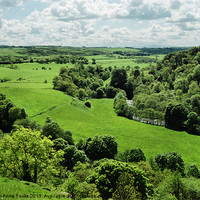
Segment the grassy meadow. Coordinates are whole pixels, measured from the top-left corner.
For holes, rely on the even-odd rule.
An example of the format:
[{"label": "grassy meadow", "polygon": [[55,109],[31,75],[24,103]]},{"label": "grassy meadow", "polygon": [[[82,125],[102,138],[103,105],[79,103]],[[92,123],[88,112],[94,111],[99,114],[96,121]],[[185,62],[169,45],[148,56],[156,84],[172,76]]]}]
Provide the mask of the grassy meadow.
[{"label": "grassy meadow", "polygon": [[51,199],[62,199],[60,200],[68,199],[66,195],[66,194],[59,193],[57,192],[53,192],[47,191],[47,190],[42,188],[38,185],[30,182],[20,181],[16,179],[17,180],[11,180],[7,178],[1,178],[0,176],[0,187],[1,185],[0,192],[0,198],[3,199],[9,200],[18,199],[22,200],[33,199],[44,199],[42,200]]},{"label": "grassy meadow", "polygon": [[[149,125],[141,123],[121,117],[118,117],[114,111],[113,106],[113,99],[90,99],[92,107],[91,109],[84,107],[82,101],[72,105],[72,97],[66,95],[62,92],[53,90],[52,84],[52,80],[54,76],[58,75],[61,66],[65,66],[70,64],[57,64],[53,63],[49,64],[25,63],[16,65],[20,68],[15,70],[6,68],[6,65],[0,67],[0,79],[7,78],[11,79],[9,82],[0,83],[0,93],[4,94],[11,99],[13,103],[20,107],[24,107],[29,117],[31,118],[40,124],[43,125],[47,116],[49,116],[60,125],[63,129],[72,131],[75,142],[82,138],[94,137],[97,134],[101,135],[108,134],[116,137],[119,148],[119,153],[129,148],[141,148],[145,154],[147,158],[153,157],[159,153],[175,151],[181,154],[186,164],[197,164],[200,168],[200,162],[199,158],[200,152],[200,142],[199,137],[187,134],[186,132],[179,132],[167,129],[163,127]],[[134,63],[131,59],[118,59],[115,57],[109,57],[105,55],[100,55],[96,56],[88,56],[89,61],[91,64],[91,59],[95,58],[97,64],[101,64],[103,67],[114,66],[128,66],[126,65],[144,67],[149,65],[145,63],[139,64]],[[43,66],[47,68],[45,71],[41,69]],[[22,81],[18,81],[20,77]],[[47,79],[47,83],[43,82]],[[112,50],[108,48],[107,51]]]}]

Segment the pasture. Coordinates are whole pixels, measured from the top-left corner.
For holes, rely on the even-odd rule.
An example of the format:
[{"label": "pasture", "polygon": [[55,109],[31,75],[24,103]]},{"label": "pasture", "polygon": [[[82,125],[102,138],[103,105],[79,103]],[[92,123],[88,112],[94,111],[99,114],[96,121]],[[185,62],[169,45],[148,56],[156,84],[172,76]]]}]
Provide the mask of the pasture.
[{"label": "pasture", "polygon": [[[141,123],[121,117],[117,116],[113,108],[113,99],[91,99],[90,101],[92,106],[90,109],[83,106],[83,101],[72,105],[73,98],[66,95],[62,92],[53,90],[52,84],[52,80],[54,76],[58,75],[60,67],[68,65],[68,66],[72,66],[72,64],[57,64],[53,63],[47,64],[30,63],[16,64],[20,68],[15,70],[13,69],[6,68],[6,65],[0,67],[0,79],[7,78],[11,79],[8,82],[0,83],[0,93],[4,94],[11,99],[13,103],[20,107],[24,107],[29,117],[38,123],[43,125],[47,116],[49,116],[60,125],[63,129],[72,131],[76,143],[82,138],[92,137],[98,134],[103,135],[108,134],[116,137],[120,153],[129,148],[142,148],[148,160],[149,159],[160,153],[174,151],[181,154],[186,164],[190,164],[194,163],[200,166],[199,153],[200,155],[200,142],[199,137],[187,134],[186,132],[179,132],[167,129],[163,127],[154,126]],[[104,67],[115,66],[119,67],[128,65],[133,66],[137,65],[130,59],[118,59],[115,57],[109,57],[105,55],[99,55],[97,56],[89,56],[88,59],[90,64],[92,58],[96,58],[96,64],[100,64]],[[143,63],[138,66],[143,67],[150,65],[145,63]],[[42,66],[46,68],[46,70],[42,70]],[[47,83],[43,82],[47,79]]]}]

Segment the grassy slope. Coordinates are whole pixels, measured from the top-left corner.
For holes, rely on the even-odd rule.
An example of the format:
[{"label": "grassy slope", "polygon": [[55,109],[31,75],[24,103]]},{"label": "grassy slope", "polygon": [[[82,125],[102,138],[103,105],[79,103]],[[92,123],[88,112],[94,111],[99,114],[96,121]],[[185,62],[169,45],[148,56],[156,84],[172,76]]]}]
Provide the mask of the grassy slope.
[{"label": "grassy slope", "polygon": [[11,180],[7,178],[1,178],[0,176],[0,199],[7,199],[5,200],[16,199],[25,200],[30,199],[68,199],[65,194],[65,198],[62,196],[58,196],[63,194],[60,193],[50,192],[42,188],[36,184],[17,180],[18,179]]},{"label": "grassy slope", "polygon": [[[199,156],[200,152],[200,137],[190,135],[184,132],[178,132],[167,129],[163,127],[154,126],[141,123],[121,117],[118,117],[115,113],[113,107],[113,99],[101,99],[97,100],[95,99],[91,100],[92,105],[92,109],[84,108],[80,105],[76,106],[71,105],[72,98],[59,91],[52,90],[48,84],[25,84],[26,87],[23,87],[23,83],[19,84],[11,83],[5,83],[0,85],[0,92],[6,94],[8,98],[11,98],[15,104],[25,108],[30,117],[40,114],[32,118],[42,125],[44,123],[46,116],[50,116],[54,120],[58,122],[63,129],[67,130],[71,130],[76,141],[76,142],[81,138],[91,137],[97,134],[101,135],[108,134],[115,136],[119,145],[119,150],[120,152],[128,148],[141,148],[147,157],[148,158],[162,152],[175,151],[181,154],[186,163],[195,163],[200,166]],[[53,107],[55,109],[48,110]],[[43,115],[39,113],[44,112]],[[10,86],[8,88],[4,86]]]}]

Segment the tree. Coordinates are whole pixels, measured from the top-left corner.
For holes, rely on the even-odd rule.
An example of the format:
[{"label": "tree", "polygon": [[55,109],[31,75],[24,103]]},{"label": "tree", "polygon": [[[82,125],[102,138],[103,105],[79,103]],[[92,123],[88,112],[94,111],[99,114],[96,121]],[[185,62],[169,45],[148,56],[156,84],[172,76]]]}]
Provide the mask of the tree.
[{"label": "tree", "polygon": [[184,105],[180,104],[170,104],[166,107],[165,114],[165,125],[168,129],[169,128],[176,130],[185,130],[185,126],[184,123],[187,119],[188,111],[186,107]]},{"label": "tree", "polygon": [[189,88],[189,83],[187,79],[185,78],[180,78],[182,79],[177,79],[174,84],[174,89],[177,90],[179,89],[182,90],[183,93],[187,93]]},{"label": "tree", "polygon": [[68,170],[72,170],[74,166],[75,166],[78,161],[83,163],[87,161],[88,161],[88,159],[84,151],[80,150],[78,150],[75,146],[71,145],[68,145],[63,149],[64,153],[64,159],[62,163],[62,164],[65,168],[66,166]]},{"label": "tree", "polygon": [[53,140],[57,138],[61,138],[65,139],[64,136],[64,130],[61,128],[60,128],[59,124],[53,121],[52,120],[50,117],[47,117],[45,124],[42,129],[43,131],[43,135],[49,137],[47,136],[51,136],[52,140]]},{"label": "tree", "polygon": [[193,73],[194,81],[195,79],[198,83],[199,86],[200,80],[200,65],[197,65],[194,69]]},{"label": "tree", "polygon": [[96,64],[96,59],[92,58],[92,64]]},{"label": "tree", "polygon": [[142,195],[138,192],[138,188],[135,188],[134,183],[134,176],[128,173],[123,173],[119,178],[117,188],[113,194],[112,195],[113,200],[140,200],[142,199]]},{"label": "tree", "polygon": [[117,103],[120,99],[123,100],[127,101],[125,100],[127,100],[126,95],[127,94],[123,91],[119,91],[121,92],[118,92],[114,99],[114,109]]},{"label": "tree", "polygon": [[196,112],[190,112],[187,117],[188,118],[186,122],[185,121],[186,129],[189,134],[200,135],[200,118],[197,114]]},{"label": "tree", "polygon": [[[85,152],[88,157],[92,160],[98,160],[104,158],[114,158],[115,154],[117,154],[117,142],[116,142],[114,137],[109,135],[102,136],[98,136],[98,135],[96,136],[90,140],[87,141],[85,145]],[[82,146],[84,146],[83,144]]]},{"label": "tree", "polygon": [[159,154],[155,157],[155,161],[160,169],[162,170],[167,169],[169,169],[173,171],[177,171],[181,173],[183,176],[184,172],[184,163],[183,159],[182,159],[180,154],[178,154],[175,152],[168,152],[170,153],[165,153]]},{"label": "tree", "polygon": [[95,168],[95,172],[88,177],[87,180],[90,183],[95,183],[100,193],[102,198],[105,199],[111,198],[113,193],[114,193],[118,186],[119,182],[119,177],[124,174],[126,173],[130,174],[132,180],[132,178],[134,179],[134,183],[130,185],[135,188],[137,192],[141,194],[142,198],[140,199],[144,199],[148,197],[149,188],[147,182],[147,178],[145,177],[143,172],[134,166],[129,165],[126,163],[121,162],[112,160],[108,160],[110,161],[105,161]]},{"label": "tree", "polygon": [[19,119],[15,121],[13,127],[19,129],[22,125],[22,127],[27,128],[34,130],[38,130],[38,131],[42,129],[41,126],[34,121],[30,119],[26,118],[27,119]]},{"label": "tree", "polygon": [[189,88],[188,93],[191,95],[199,94],[198,93],[200,90],[199,86],[198,86],[197,82],[193,81],[192,82],[189,86]]},{"label": "tree", "polygon": [[196,94],[192,96],[191,99],[191,103],[193,111],[196,111],[194,112],[200,113],[200,95],[198,94]]},{"label": "tree", "polygon": [[104,96],[104,92],[102,88],[100,86],[97,90],[97,98],[103,98]]},{"label": "tree", "polygon": [[13,133],[12,136],[6,134],[0,142],[0,172],[2,176],[14,177],[19,179],[28,181],[37,182],[42,179],[46,177],[50,178],[54,174],[58,173],[59,162],[63,159],[63,151],[55,151],[52,146],[53,146],[53,142],[46,137],[42,136],[41,132],[29,129],[21,128]]},{"label": "tree", "polygon": [[112,72],[111,80],[110,85],[116,88],[118,88],[125,89],[125,85],[127,81],[127,74],[126,70],[122,68],[123,69],[114,69]]},{"label": "tree", "polygon": [[146,161],[146,158],[143,152],[140,148],[136,148],[138,149],[130,149],[129,151],[129,149],[124,152],[121,156],[123,160],[123,161],[128,162],[135,162]]},{"label": "tree", "polygon": [[61,149],[62,150],[67,147],[68,143],[67,141],[61,138],[58,138],[54,140],[53,141],[54,145],[53,143],[53,148],[57,151]]},{"label": "tree", "polygon": [[192,164],[191,166],[190,164],[187,175],[188,177],[192,177],[199,178],[200,177],[200,173],[199,170],[195,164]]},{"label": "tree", "polygon": [[115,97],[117,93],[117,89],[112,86],[108,86],[106,89],[106,94],[107,98],[114,98]]},{"label": "tree", "polygon": [[126,115],[128,112],[128,105],[126,101],[127,100],[121,99],[120,99],[116,102],[115,107],[115,112],[116,112],[118,116],[126,116]]},{"label": "tree", "polygon": [[84,89],[82,88],[81,87],[78,91],[78,98],[81,100],[83,100],[88,97],[88,95]]}]

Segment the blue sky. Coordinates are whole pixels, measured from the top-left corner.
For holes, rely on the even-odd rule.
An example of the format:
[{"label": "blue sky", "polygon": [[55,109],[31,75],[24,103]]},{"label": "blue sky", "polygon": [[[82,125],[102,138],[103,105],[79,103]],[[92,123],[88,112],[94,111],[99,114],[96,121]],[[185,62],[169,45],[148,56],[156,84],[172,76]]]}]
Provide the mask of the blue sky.
[{"label": "blue sky", "polygon": [[75,46],[99,46],[122,47],[128,46],[135,47],[158,47],[181,46],[200,46],[200,0],[0,0],[0,45],[52,45]]}]

